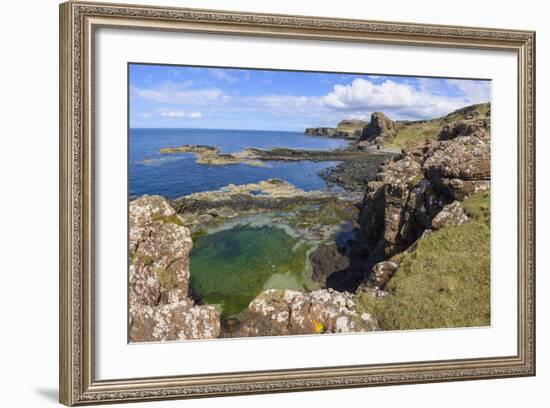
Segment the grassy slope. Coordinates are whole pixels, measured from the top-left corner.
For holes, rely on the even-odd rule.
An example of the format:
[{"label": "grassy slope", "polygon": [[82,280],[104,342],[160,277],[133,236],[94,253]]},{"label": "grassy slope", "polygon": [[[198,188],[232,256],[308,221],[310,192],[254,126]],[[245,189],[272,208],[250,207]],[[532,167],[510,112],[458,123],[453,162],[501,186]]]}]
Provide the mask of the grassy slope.
[{"label": "grassy slope", "polygon": [[[407,143],[423,144],[429,138],[435,139],[442,125],[459,120],[464,119],[464,115],[459,112],[454,112],[442,118],[438,118],[423,122],[412,122],[408,123],[404,122],[400,122],[400,127],[392,140],[386,143],[386,147],[403,147]],[[483,104],[474,105],[475,108],[480,114],[479,118],[485,118],[490,106],[487,102]]]},{"label": "grassy slope", "polygon": [[490,322],[490,201],[488,193],[479,193],[464,201],[463,207],[473,221],[463,225],[446,227],[419,240],[413,249],[402,257],[400,266],[396,274],[385,287],[394,294],[384,298],[373,299],[367,295],[362,295],[359,302],[362,307],[377,318],[382,328],[386,330],[397,330],[456,327],[488,326]]}]

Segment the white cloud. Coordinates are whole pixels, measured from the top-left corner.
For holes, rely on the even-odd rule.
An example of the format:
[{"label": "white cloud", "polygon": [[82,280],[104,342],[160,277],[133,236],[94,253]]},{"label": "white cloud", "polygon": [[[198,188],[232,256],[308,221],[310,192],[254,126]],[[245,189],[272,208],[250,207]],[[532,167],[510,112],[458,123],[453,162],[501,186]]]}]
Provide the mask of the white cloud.
[{"label": "white cloud", "polygon": [[182,111],[165,110],[161,110],[160,115],[162,117],[176,119],[181,119],[185,118],[198,119],[202,118],[202,113],[200,112],[189,112],[189,113]]},{"label": "white cloud", "polygon": [[347,85],[335,85],[332,92],[320,98],[322,105],[330,109],[351,112],[370,112],[380,110],[397,119],[408,118],[431,118],[444,115],[466,105],[488,101],[490,94],[490,83],[477,81],[447,80],[446,85],[456,87],[456,96],[446,96],[449,92],[441,87],[441,81],[434,81],[421,79],[416,87],[409,83],[399,83],[388,79],[378,84],[362,78],[357,78]]},{"label": "white cloud", "polygon": [[460,80],[452,80],[446,80],[447,84],[452,86],[464,94],[465,98],[469,100],[473,103],[485,102],[490,100],[491,96],[491,81]]},{"label": "white cloud", "polygon": [[226,81],[230,83],[233,83],[238,81],[239,80],[237,77],[230,74],[225,70],[221,69],[209,69],[209,72],[212,77],[216,79]]},{"label": "white cloud", "polygon": [[[324,95],[312,96],[285,94],[266,94],[257,96],[245,95],[228,95],[218,88],[193,89],[192,84],[186,83],[169,82],[153,87],[145,88],[131,87],[132,98],[138,98],[166,106],[156,110],[155,115],[168,119],[199,119],[203,117],[203,112],[208,112],[209,120],[233,118],[243,118],[249,115],[258,115],[276,117],[285,122],[309,123],[315,126],[332,126],[344,119],[369,119],[372,112],[381,111],[394,120],[411,119],[428,119],[442,116],[465,106],[490,100],[491,85],[489,81],[460,80],[424,78],[415,78],[408,81],[402,80],[386,79],[382,81],[369,78],[356,78],[350,83],[333,84],[332,90]],[[239,74],[239,70],[229,73],[243,81]],[[228,73],[223,70],[212,70],[223,76]],[[271,80],[270,74],[261,80]]]},{"label": "white cloud", "polygon": [[161,103],[184,104],[207,104],[215,101],[218,102],[226,101],[228,97],[224,93],[223,91],[217,88],[201,89],[188,89],[186,82],[182,84],[172,83],[167,83],[156,87],[148,88],[131,87],[131,92],[134,97],[154,102]]},{"label": "white cloud", "polygon": [[308,106],[313,102],[315,102],[316,98],[301,96],[285,95],[269,94],[271,95],[266,95],[248,98],[254,104],[259,104],[265,108],[271,109],[295,111],[297,109]]},{"label": "white cloud", "polygon": [[343,109],[366,109],[374,107],[395,107],[410,106],[413,102],[413,96],[412,87],[387,80],[382,83],[377,85],[370,81],[359,78],[354,80],[348,85],[335,85],[332,92],[321,98],[324,105],[332,108]]}]

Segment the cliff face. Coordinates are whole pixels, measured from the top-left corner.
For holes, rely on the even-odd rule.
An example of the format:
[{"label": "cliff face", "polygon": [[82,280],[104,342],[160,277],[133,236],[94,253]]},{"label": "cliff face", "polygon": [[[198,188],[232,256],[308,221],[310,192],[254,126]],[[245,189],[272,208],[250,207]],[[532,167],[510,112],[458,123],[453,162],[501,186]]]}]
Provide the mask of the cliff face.
[{"label": "cliff face", "polygon": [[129,335],[132,342],[214,338],[218,337],[220,330],[220,313],[212,306],[197,306],[189,296],[189,254],[192,247],[192,242],[189,231],[183,224],[182,220],[171,206],[161,196],[144,196],[130,203],[129,220],[130,233],[129,240],[130,257],[129,278],[129,300],[130,312]]},{"label": "cliff face", "polygon": [[340,121],[335,128],[329,127],[306,128],[304,133],[310,135],[334,138],[341,138],[354,140],[360,138],[363,133],[364,128],[368,125],[368,122],[362,120],[352,119],[348,119]]},{"label": "cliff face", "polygon": [[382,261],[404,250],[417,240],[425,231],[433,228],[432,223],[435,217],[449,204],[456,200],[461,201],[466,197],[476,192],[490,190],[490,124],[488,120],[474,118],[469,120],[461,120],[442,127],[436,141],[429,141],[419,148],[403,149],[402,155],[388,162],[381,170],[376,180],[368,184],[359,218],[360,228],[358,238],[361,248],[373,264]]},{"label": "cliff face", "polygon": [[367,121],[352,119],[347,120],[342,120],[337,126],[336,130],[341,133],[346,134],[346,138],[353,139],[359,139],[361,136],[365,127],[369,124]]}]

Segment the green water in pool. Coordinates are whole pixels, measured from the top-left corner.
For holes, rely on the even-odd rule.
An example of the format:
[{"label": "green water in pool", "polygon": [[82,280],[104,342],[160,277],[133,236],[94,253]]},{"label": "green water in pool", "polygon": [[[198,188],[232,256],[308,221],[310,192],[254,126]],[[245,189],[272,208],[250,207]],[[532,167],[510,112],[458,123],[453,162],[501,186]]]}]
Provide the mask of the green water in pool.
[{"label": "green water in pool", "polygon": [[205,304],[215,304],[221,306],[223,317],[238,316],[259,293],[267,289],[281,289],[312,290],[315,286],[310,277],[311,273],[307,261],[308,252],[314,245],[310,242],[305,242],[291,236],[282,229],[271,226],[252,226],[243,225],[201,236],[194,243],[190,260],[191,286]]}]

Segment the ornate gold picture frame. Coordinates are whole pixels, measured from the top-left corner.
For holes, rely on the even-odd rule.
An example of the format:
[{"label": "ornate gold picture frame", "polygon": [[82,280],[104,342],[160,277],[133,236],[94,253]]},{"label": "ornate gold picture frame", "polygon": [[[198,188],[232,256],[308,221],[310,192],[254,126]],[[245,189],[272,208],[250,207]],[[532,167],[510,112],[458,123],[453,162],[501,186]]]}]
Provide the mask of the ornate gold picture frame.
[{"label": "ornate gold picture frame", "polygon": [[[124,402],[325,389],[462,380],[530,376],[535,375],[535,32],[527,31],[385,22],[158,7],[77,2],[68,2],[60,5],[60,291],[60,402],[69,406],[95,403]],[[513,52],[517,59],[517,162],[517,226],[517,265],[509,268],[517,268],[517,352],[512,355],[430,361],[376,364],[366,364],[184,375],[175,376],[98,379],[96,375],[95,310],[96,289],[95,248],[95,193],[96,189],[95,122],[95,34],[99,28],[153,32],[193,33],[281,39],[319,40],[343,43],[367,43],[384,45],[419,46]]]}]

